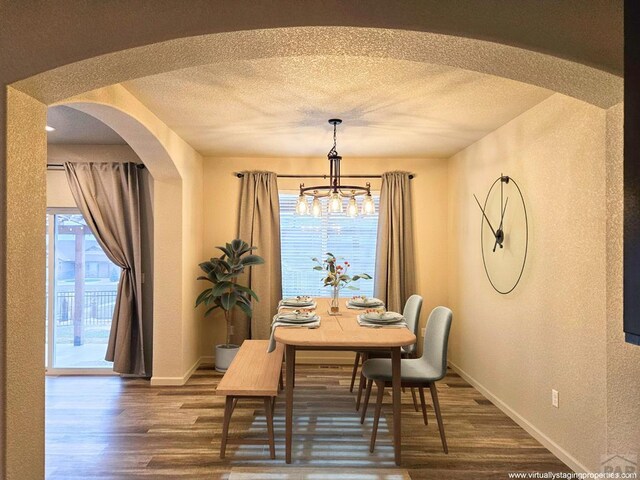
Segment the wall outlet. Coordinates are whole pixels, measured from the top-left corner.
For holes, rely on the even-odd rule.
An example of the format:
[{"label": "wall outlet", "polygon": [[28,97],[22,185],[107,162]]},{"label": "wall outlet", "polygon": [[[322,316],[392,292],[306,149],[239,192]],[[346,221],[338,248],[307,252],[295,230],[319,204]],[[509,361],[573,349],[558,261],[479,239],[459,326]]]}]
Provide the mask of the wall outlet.
[{"label": "wall outlet", "polygon": [[558,408],[559,408],[559,393],[557,390],[553,389],[552,388],[551,402],[553,407]]},{"label": "wall outlet", "polygon": [[421,334],[422,338],[424,338],[426,334],[426,327],[423,327],[421,330]]}]

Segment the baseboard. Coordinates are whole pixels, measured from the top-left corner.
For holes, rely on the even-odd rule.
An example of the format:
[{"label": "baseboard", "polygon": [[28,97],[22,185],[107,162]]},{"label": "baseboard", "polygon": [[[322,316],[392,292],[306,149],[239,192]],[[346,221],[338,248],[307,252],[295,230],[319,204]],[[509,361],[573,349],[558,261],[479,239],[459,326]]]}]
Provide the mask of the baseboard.
[{"label": "baseboard", "polygon": [[536,427],[498,398],[480,383],[454,363],[449,361],[449,366],[465,380],[480,392],[484,396],[488,399],[497,407],[543,445],[564,463],[575,472],[584,473],[589,473],[590,470]]},{"label": "baseboard", "polygon": [[178,377],[164,377],[152,376],[151,380],[150,382],[151,386],[180,386],[184,385],[195,371],[201,364],[204,357],[199,357],[194,363],[182,376]]}]

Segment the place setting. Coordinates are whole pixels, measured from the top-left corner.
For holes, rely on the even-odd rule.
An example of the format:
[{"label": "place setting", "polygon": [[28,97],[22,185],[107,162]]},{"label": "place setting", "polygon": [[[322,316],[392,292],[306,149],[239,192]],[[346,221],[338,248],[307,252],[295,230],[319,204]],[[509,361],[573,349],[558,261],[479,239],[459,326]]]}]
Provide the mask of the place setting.
[{"label": "place setting", "polygon": [[374,328],[407,328],[408,326],[406,321],[403,315],[399,313],[390,311],[385,311],[383,307],[378,309],[368,309],[357,317],[358,324],[363,327]]},{"label": "place setting", "polygon": [[374,297],[368,297],[363,295],[354,296],[347,301],[347,308],[357,310],[362,310],[378,308],[384,308],[384,302],[381,300]]},{"label": "place setting", "polygon": [[307,328],[312,329],[320,327],[320,317],[316,312],[316,302],[311,296],[298,296],[296,297],[286,298],[282,299],[279,303],[278,313],[272,318],[270,341],[269,340],[268,352],[272,352],[276,347],[276,342],[274,336],[275,329],[278,327],[293,328]]}]

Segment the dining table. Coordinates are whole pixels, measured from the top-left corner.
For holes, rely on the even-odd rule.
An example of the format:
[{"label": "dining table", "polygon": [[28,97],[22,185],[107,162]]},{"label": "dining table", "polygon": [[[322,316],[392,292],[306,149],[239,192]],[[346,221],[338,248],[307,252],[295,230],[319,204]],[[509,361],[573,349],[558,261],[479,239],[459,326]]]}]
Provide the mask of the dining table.
[{"label": "dining table", "polygon": [[374,328],[359,325],[357,318],[364,311],[347,308],[347,298],[341,298],[338,314],[330,314],[330,298],[315,298],[317,314],[322,318],[318,328],[276,327],[274,334],[275,340],[285,346],[285,363],[286,367],[285,388],[286,406],[285,410],[286,426],[285,435],[286,463],[290,464],[292,460],[293,422],[293,407],[295,380],[295,358],[297,350],[334,351],[351,351],[366,350],[390,352],[392,365],[392,394],[394,459],[397,466],[401,464],[401,348],[416,343],[416,336],[409,329],[384,327]]}]

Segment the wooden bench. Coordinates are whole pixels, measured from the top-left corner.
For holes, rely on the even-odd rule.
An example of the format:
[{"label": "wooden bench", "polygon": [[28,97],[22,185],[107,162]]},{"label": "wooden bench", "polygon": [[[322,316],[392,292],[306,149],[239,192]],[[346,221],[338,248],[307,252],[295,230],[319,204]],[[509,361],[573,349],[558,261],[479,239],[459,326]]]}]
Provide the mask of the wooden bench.
[{"label": "wooden bench", "polygon": [[278,344],[275,350],[271,353],[267,353],[269,340],[245,340],[239,350],[231,364],[225,373],[216,390],[216,395],[226,395],[220,455],[224,459],[231,416],[239,398],[263,398],[268,431],[268,440],[271,458],[275,459],[274,431],[273,426],[273,414],[275,406],[275,401],[282,384],[282,368],[284,348],[282,344]]}]

